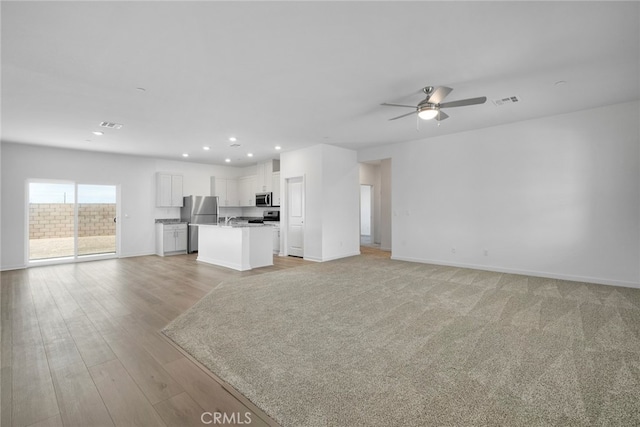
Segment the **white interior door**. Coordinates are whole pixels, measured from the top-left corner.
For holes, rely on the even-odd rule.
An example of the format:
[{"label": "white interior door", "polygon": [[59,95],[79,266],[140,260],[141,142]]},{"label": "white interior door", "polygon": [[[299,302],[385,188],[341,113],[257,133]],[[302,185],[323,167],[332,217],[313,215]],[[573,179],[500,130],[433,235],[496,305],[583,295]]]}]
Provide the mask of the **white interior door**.
[{"label": "white interior door", "polygon": [[287,242],[288,255],[304,257],[304,194],[303,181],[301,177],[295,178],[287,179]]}]

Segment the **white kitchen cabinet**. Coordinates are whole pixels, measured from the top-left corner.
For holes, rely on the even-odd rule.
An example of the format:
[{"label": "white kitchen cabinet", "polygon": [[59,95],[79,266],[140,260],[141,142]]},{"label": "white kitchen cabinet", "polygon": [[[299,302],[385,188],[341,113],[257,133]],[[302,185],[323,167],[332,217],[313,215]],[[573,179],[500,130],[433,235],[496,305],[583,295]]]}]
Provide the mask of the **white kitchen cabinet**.
[{"label": "white kitchen cabinet", "polygon": [[272,168],[272,164],[271,160],[266,162],[258,163],[257,167],[256,184],[256,192],[259,193],[267,192],[271,192],[272,183],[270,178],[273,172]]},{"label": "white kitchen cabinet", "polygon": [[275,206],[280,206],[281,204],[281,193],[280,176],[280,172],[274,172],[272,175],[272,205]]},{"label": "white kitchen cabinet", "polygon": [[211,177],[211,196],[218,196],[218,202],[220,207],[235,207],[240,206],[240,201],[238,184],[238,180],[231,178]]},{"label": "white kitchen cabinet", "polygon": [[280,172],[280,161],[271,159],[267,161],[257,164],[256,185],[256,193],[270,192],[274,192],[273,185],[273,181],[272,177],[274,172]]},{"label": "white kitchen cabinet", "polygon": [[247,176],[239,178],[238,183],[238,190],[240,202],[240,206],[246,207],[250,207],[255,206],[256,192],[256,176]]},{"label": "white kitchen cabinet", "polygon": [[221,226],[209,224],[201,224],[198,231],[199,243],[197,261],[216,265],[242,271],[273,265],[272,236],[272,231],[269,226]]},{"label": "white kitchen cabinet", "polygon": [[170,224],[164,223],[156,223],[156,254],[162,256],[181,254],[185,254],[187,251],[187,223]]},{"label": "white kitchen cabinet", "polygon": [[169,173],[159,172],[156,175],[156,194],[157,198],[156,205],[158,207],[183,207],[183,176]]}]

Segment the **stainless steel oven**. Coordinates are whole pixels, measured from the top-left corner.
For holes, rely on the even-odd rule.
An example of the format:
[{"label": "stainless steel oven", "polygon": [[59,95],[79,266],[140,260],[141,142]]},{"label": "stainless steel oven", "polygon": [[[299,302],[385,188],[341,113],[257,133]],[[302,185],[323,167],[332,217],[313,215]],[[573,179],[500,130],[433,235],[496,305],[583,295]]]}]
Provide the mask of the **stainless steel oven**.
[{"label": "stainless steel oven", "polygon": [[265,193],[257,193],[256,196],[256,201],[255,205],[258,207],[271,207],[272,205],[272,192],[267,192]]}]

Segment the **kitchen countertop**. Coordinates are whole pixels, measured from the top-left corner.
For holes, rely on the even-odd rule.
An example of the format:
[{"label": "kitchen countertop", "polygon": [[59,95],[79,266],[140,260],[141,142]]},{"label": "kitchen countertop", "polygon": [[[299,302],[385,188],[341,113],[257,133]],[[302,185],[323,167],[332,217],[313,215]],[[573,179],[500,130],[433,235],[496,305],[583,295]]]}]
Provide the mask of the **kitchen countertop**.
[{"label": "kitchen countertop", "polygon": [[187,224],[187,221],[184,221],[180,219],[155,219],[155,223],[170,224]]},{"label": "kitchen countertop", "polygon": [[232,228],[244,228],[267,227],[272,227],[276,226],[271,224],[265,223],[266,224],[256,223],[245,223],[242,222],[238,223],[233,223],[226,225],[221,223],[217,224],[191,224],[192,226],[207,227]]}]

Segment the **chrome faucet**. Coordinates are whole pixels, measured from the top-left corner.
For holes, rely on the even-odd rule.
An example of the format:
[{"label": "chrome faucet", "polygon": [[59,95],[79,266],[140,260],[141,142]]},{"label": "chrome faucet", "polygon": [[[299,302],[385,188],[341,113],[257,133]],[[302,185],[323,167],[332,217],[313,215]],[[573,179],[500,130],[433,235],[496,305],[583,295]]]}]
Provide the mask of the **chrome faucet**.
[{"label": "chrome faucet", "polygon": [[233,217],[226,217],[225,215],[225,225],[229,225],[227,224],[232,220],[236,218],[237,217],[231,216]]}]

